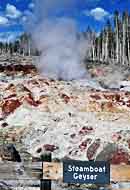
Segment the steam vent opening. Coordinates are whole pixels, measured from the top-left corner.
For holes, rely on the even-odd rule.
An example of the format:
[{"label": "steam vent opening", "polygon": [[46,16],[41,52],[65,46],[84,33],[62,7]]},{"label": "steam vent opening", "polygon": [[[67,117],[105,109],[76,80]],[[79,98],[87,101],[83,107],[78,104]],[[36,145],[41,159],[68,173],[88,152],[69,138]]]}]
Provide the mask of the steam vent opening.
[{"label": "steam vent opening", "polygon": [[[53,25],[49,21],[45,21],[45,23],[43,23],[43,28],[41,25],[40,27],[38,31],[37,31],[32,35],[35,41],[37,47],[40,51],[41,52],[40,57],[38,62],[36,62],[36,66],[41,75],[46,76],[50,78],[66,80],[80,79],[81,78],[87,77],[87,71],[85,68],[85,64],[83,61],[85,57],[85,53],[86,52],[82,53],[88,48],[84,47],[87,43],[87,40],[81,41],[81,40],[77,38],[77,33],[75,25],[72,20],[65,19],[61,18],[63,19],[58,19],[57,24]],[[47,34],[47,36],[42,35],[40,40],[39,31],[43,34]]]}]

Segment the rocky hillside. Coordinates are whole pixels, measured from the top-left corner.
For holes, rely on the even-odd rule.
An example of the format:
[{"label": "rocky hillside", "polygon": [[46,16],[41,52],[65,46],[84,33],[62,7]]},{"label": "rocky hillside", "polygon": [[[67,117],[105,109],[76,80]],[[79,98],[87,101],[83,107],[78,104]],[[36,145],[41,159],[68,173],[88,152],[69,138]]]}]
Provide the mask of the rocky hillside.
[{"label": "rocky hillside", "polygon": [[[88,69],[92,77],[86,79],[74,81],[58,81],[45,78],[39,75],[31,63],[31,59],[27,58],[22,59],[17,63],[18,57],[12,58],[14,62],[1,58],[0,77],[1,77],[0,84],[0,134],[6,139],[13,142],[18,141],[17,148],[23,160],[28,155],[27,159],[39,158],[44,152],[48,151],[52,152],[53,159],[67,159],[90,160],[109,160],[111,163],[116,164],[122,163],[129,164],[130,162],[130,92],[126,89],[121,90],[119,85],[117,89],[101,86],[98,84],[103,82],[105,77],[111,73],[107,67],[107,75],[103,73],[105,67],[94,66]],[[2,69],[8,66],[11,69]],[[100,76],[100,81],[98,80]]]}]

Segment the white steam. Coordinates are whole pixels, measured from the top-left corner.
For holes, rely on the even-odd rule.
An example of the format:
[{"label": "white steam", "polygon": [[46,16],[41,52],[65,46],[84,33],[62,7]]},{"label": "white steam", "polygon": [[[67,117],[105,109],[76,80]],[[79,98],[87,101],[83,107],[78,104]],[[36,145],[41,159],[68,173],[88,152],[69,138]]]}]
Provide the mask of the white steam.
[{"label": "white steam", "polygon": [[[85,67],[83,63],[83,60],[86,52],[89,47],[90,43],[87,44],[87,41],[78,37],[77,32],[77,28],[74,19],[63,16],[55,16],[61,12],[57,11],[66,11],[68,7],[74,8],[73,1],[71,0],[67,0],[62,2],[58,0],[53,0],[53,4],[51,0],[38,0],[34,3],[36,4],[35,16],[38,20],[34,26],[32,31],[32,36],[35,43],[36,47],[41,53],[39,60],[36,65],[41,74],[50,78],[68,80],[76,79],[85,77],[87,75]],[[56,7],[60,8],[56,11]]]}]

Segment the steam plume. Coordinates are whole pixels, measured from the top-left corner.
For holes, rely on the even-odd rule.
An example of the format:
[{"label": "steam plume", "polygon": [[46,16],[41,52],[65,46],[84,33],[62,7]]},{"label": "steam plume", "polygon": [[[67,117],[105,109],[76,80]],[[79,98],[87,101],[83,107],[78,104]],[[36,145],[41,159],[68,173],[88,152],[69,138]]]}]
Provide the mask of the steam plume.
[{"label": "steam plume", "polygon": [[35,20],[34,18],[35,23],[32,30],[32,36],[37,49],[42,53],[36,65],[42,75],[52,78],[57,79],[70,80],[74,79],[83,78],[86,74],[86,70],[83,61],[84,56],[88,47],[87,42],[79,38],[77,34],[77,26],[74,19],[72,15],[70,17],[66,16],[66,12],[69,12],[71,9],[71,15],[76,9],[75,4],[76,1],[72,0],[35,0],[34,2],[36,7],[35,10]]}]

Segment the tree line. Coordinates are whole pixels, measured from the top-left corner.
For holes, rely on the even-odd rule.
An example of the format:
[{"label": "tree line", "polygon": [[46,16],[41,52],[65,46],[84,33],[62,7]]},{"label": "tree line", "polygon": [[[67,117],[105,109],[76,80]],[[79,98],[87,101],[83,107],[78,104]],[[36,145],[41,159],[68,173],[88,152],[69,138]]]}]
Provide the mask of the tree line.
[{"label": "tree line", "polygon": [[25,33],[23,33],[20,37],[13,42],[0,42],[0,54],[8,54],[12,55],[15,54],[19,54],[25,56],[30,56],[32,53],[32,43],[31,36],[29,34]]},{"label": "tree line", "polygon": [[[91,44],[89,51],[86,52],[86,56],[87,60],[88,58],[92,61],[97,61],[101,62],[114,63],[126,64],[130,64],[130,15],[128,11],[124,11],[122,15],[117,11],[116,10],[110,23],[109,19],[106,24],[102,30],[98,35],[93,31],[89,28],[88,28],[86,32],[85,32],[81,34],[85,36],[83,37],[89,38],[89,44]],[[15,54],[13,53],[24,55],[22,56],[29,55],[27,56],[34,55],[38,55],[40,54],[32,44],[31,36],[27,33],[23,33],[16,41],[7,43],[0,42],[0,54],[6,53]]]},{"label": "tree line", "polygon": [[108,20],[105,26],[98,36],[93,32],[92,31],[88,31],[91,33],[92,39],[92,45],[89,57],[94,61],[107,62],[114,62],[122,64],[130,64],[130,16],[128,12],[128,11],[123,12],[123,13],[121,16],[118,11],[115,11],[113,18],[113,21],[115,22],[111,22]]}]

